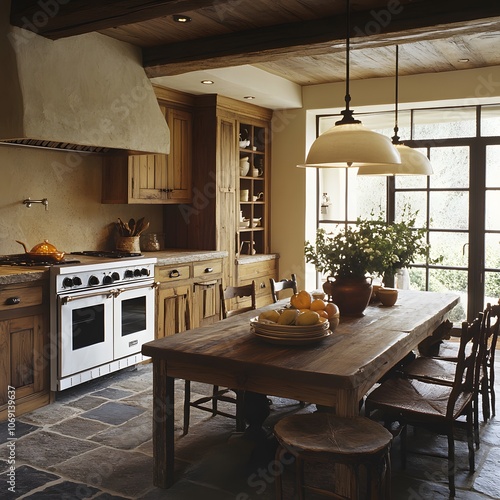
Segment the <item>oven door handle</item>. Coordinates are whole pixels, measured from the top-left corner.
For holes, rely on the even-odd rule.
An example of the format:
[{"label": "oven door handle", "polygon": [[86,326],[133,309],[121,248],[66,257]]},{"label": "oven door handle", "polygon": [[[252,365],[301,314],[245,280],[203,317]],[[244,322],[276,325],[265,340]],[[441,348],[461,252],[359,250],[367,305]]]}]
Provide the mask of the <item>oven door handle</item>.
[{"label": "oven door handle", "polygon": [[108,298],[112,298],[114,295],[115,290],[111,290],[107,291],[102,291],[84,295],[72,296],[71,295],[67,296],[61,297],[61,301],[62,305],[63,305],[76,300],[79,300],[91,297],[101,296],[105,295],[107,299]]},{"label": "oven door handle", "polygon": [[114,297],[118,297],[121,293],[132,290],[136,290],[148,288],[157,289],[160,284],[159,282],[155,282],[145,286],[144,284],[126,288],[121,288],[115,289],[110,292]]}]

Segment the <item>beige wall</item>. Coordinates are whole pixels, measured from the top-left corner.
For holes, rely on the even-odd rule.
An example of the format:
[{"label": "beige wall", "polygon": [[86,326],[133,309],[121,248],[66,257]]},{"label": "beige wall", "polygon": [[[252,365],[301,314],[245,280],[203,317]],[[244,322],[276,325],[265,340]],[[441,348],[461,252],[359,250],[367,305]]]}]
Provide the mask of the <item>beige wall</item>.
[{"label": "beige wall", "polygon": [[[295,166],[303,162],[309,148],[315,138],[316,114],[337,113],[344,108],[345,83],[303,87],[303,108],[299,110],[281,111],[274,112],[272,136],[272,176],[271,180],[272,214],[271,249],[280,254],[280,276],[284,277],[293,272],[298,275],[299,286],[310,290],[315,286],[314,271],[309,265],[306,269],[303,251],[304,240],[314,238],[315,226],[316,177],[313,169],[300,169]],[[400,108],[452,105],[471,105],[487,103],[500,103],[500,66],[478,70],[469,70],[402,77],[399,80],[399,98]],[[351,82],[351,107],[357,113],[375,110],[394,110],[394,78],[375,79]]]},{"label": "beige wall", "polygon": [[[23,240],[30,248],[46,239],[62,251],[93,250],[112,249],[114,244],[114,222],[119,217],[127,220],[131,217],[138,218],[144,216],[151,222],[151,229],[147,232],[162,232],[162,207],[142,205],[104,205],[100,203],[101,195],[101,183],[102,157],[95,155],[87,155],[12,146],[0,146],[0,255],[23,252],[22,247],[14,241]],[[28,209],[21,201],[29,197],[35,199],[47,198],[49,203],[47,212],[40,203]]]}]

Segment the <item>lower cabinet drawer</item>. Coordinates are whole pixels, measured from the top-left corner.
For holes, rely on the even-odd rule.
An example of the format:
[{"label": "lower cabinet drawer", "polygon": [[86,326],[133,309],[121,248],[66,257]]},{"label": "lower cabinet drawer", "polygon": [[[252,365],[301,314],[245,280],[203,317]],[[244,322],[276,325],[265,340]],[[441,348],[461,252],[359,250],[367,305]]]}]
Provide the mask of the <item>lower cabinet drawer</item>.
[{"label": "lower cabinet drawer", "polygon": [[0,289],[0,311],[4,311],[36,306],[42,304],[43,296],[43,291],[42,286],[29,286],[17,287],[13,286]]},{"label": "lower cabinet drawer", "polygon": [[155,280],[162,283],[188,279],[190,278],[190,271],[191,267],[188,265],[181,265],[179,266],[173,266],[157,267],[155,270]]},{"label": "lower cabinet drawer", "polygon": [[202,278],[210,280],[212,275],[220,275],[222,272],[222,260],[211,260],[193,264],[193,278]]}]

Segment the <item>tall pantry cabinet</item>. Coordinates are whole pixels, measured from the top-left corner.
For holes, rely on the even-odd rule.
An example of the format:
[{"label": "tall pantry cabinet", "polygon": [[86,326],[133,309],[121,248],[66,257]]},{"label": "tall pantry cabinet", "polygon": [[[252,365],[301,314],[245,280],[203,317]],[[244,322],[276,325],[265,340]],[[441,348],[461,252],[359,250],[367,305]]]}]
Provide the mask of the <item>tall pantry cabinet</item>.
[{"label": "tall pantry cabinet", "polygon": [[[271,110],[216,95],[196,96],[193,111],[193,137],[192,204],[164,207],[166,242],[166,247],[227,251],[229,258],[225,260],[225,267],[222,274],[224,287],[238,284],[236,266],[241,265],[243,254],[249,258],[269,253],[270,131]],[[248,159],[249,171],[240,170],[240,160]]]}]

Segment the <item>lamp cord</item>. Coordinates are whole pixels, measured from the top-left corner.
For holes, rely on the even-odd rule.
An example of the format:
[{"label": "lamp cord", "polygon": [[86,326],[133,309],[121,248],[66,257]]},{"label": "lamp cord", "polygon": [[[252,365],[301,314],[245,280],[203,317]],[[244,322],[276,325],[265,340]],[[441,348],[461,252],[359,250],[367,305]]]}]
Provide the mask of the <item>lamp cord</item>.
[{"label": "lamp cord", "polygon": [[352,124],[358,124],[362,122],[353,118],[353,111],[349,109],[349,105],[351,98],[349,89],[350,77],[349,79],[350,71],[350,4],[350,0],[346,0],[346,22],[347,26],[346,45],[346,81],[345,108],[340,114],[344,116],[341,120],[336,122],[335,125]]},{"label": "lamp cord", "polygon": [[392,138],[392,144],[399,144],[400,138],[398,135],[399,128],[398,127],[398,98],[399,100],[398,93],[399,95],[398,88],[398,79],[399,57],[399,47],[400,46],[396,45],[396,63],[395,86],[395,118],[394,135]]}]

